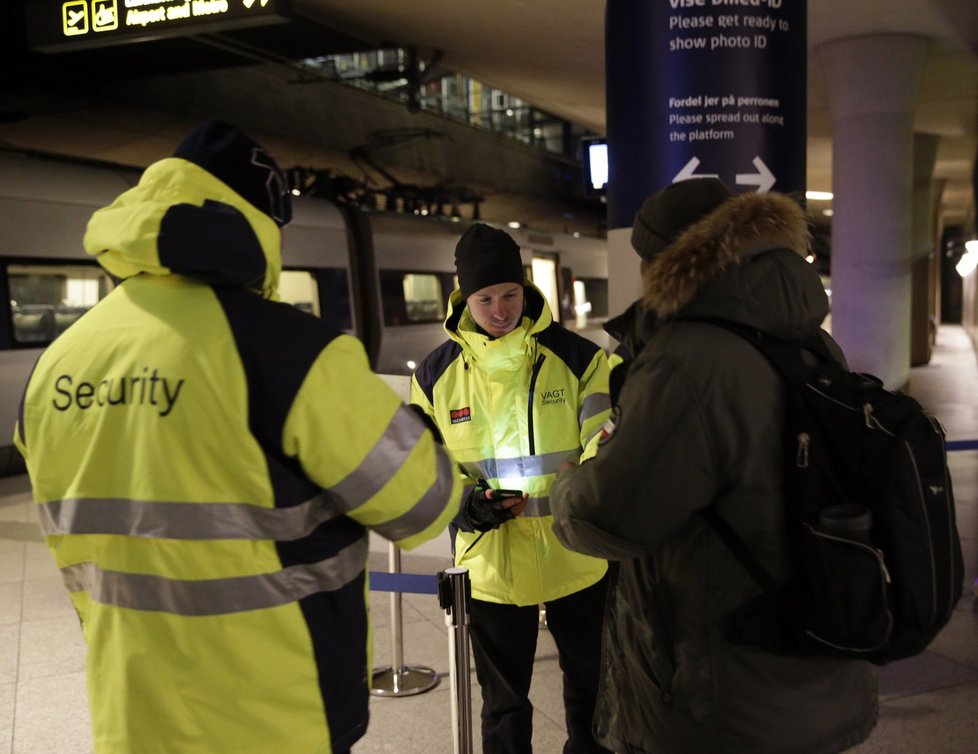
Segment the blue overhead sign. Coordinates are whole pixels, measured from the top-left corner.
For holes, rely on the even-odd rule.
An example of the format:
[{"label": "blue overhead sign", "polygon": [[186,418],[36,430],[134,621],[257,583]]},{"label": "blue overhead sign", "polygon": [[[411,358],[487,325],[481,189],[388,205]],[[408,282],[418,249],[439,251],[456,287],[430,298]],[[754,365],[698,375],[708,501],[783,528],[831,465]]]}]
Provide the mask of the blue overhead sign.
[{"label": "blue overhead sign", "polygon": [[171,37],[220,32],[286,22],[288,18],[288,0],[32,0],[27,6],[27,30],[29,48],[45,52],[92,48]]},{"label": "blue overhead sign", "polygon": [[[611,152],[611,196],[620,190],[621,227],[626,226],[643,198],[670,183],[698,176],[716,176],[735,191],[803,193],[806,183],[807,4],[802,0],[637,0],[638,17],[622,13],[609,17],[608,46],[622,42],[632,51],[630,71],[618,67],[609,79],[608,129]],[[609,218],[609,227],[618,227],[615,218]]]}]

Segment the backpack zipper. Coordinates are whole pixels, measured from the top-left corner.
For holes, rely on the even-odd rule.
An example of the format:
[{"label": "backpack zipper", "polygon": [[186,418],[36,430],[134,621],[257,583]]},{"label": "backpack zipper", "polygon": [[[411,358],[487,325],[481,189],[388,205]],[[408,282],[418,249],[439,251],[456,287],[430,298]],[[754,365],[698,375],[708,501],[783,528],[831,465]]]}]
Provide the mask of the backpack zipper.
[{"label": "backpack zipper", "polygon": [[806,432],[800,432],[797,436],[796,468],[808,468],[809,464],[809,455],[810,435]]}]

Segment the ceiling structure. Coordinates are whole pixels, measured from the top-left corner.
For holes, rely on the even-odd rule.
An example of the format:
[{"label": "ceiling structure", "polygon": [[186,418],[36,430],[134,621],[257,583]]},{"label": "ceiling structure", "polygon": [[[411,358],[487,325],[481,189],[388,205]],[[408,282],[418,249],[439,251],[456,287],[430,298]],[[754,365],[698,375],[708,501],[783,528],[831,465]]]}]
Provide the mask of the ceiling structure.
[{"label": "ceiling structure", "polygon": [[[386,0],[291,0],[294,12],[311,21],[302,44],[290,43],[259,63],[268,66],[273,57],[280,67],[291,54],[312,54],[317,36],[329,35],[330,52],[356,49],[357,45],[415,47],[425,61],[438,54],[441,66],[521,98],[537,107],[600,134],[605,132],[604,2],[600,0],[416,0],[399,4]],[[831,191],[831,119],[815,50],[827,42],[853,36],[896,33],[918,34],[932,39],[915,121],[915,130],[940,136],[934,178],[943,185],[942,210],[946,222],[974,225],[973,175],[978,147],[978,3],[974,0],[808,0],[808,66],[807,181],[809,190]],[[173,110],[146,110],[145,99],[139,107],[107,107],[59,90],[59,106],[52,108],[51,97],[19,95],[14,118],[0,91],[0,145],[146,164],[168,151],[192,121]],[[158,46],[166,68],[221,65],[221,60],[203,61],[183,53],[183,48]],[[559,214],[559,207],[536,207],[536,223],[547,224],[547,212]],[[145,56],[130,65],[152,74],[154,61]],[[328,158],[306,145],[295,158]],[[103,126],[97,134],[79,126],[95,120]],[[117,54],[107,68],[129,65]],[[220,74],[209,81],[220,86]]]},{"label": "ceiling structure", "polygon": [[[598,0],[561,0],[556,4],[531,0],[495,0],[488,2],[444,0],[392,3],[387,0],[296,0],[298,6],[308,7],[310,15],[326,19],[331,26],[380,43],[393,40],[414,45],[427,54],[442,49],[441,64],[525,99],[538,107],[598,133],[605,133],[605,88],[604,25],[605,3]],[[943,197],[945,217],[952,222],[974,222],[973,176],[978,142],[978,3],[974,0],[808,0],[808,190],[831,191],[831,123],[821,71],[814,53],[822,44],[847,37],[900,33],[918,34],[933,39],[920,95],[915,130],[940,136],[934,179],[945,181]]]}]

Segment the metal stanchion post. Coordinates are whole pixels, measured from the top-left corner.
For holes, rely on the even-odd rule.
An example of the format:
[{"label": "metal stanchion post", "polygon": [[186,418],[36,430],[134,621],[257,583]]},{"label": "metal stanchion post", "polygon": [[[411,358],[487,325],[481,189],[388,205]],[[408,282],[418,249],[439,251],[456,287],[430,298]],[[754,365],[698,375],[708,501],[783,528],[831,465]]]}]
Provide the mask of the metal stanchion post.
[{"label": "metal stanchion post", "polygon": [[439,573],[439,598],[442,608],[446,610],[446,624],[449,628],[450,676],[453,689],[452,704],[453,741],[455,754],[473,754],[472,729],[472,710],[469,659],[469,618],[468,603],[470,582],[467,569],[455,567]]},{"label": "metal stanchion post", "polygon": [[[390,596],[390,610],[392,661],[390,666],[374,669],[370,693],[379,696],[391,696],[395,697],[419,694],[434,688],[439,683],[439,677],[436,671],[422,666],[406,666],[403,661],[403,642],[401,604],[402,596],[400,592],[391,591]],[[389,568],[391,573],[401,573],[400,549],[392,542],[389,546]]]}]

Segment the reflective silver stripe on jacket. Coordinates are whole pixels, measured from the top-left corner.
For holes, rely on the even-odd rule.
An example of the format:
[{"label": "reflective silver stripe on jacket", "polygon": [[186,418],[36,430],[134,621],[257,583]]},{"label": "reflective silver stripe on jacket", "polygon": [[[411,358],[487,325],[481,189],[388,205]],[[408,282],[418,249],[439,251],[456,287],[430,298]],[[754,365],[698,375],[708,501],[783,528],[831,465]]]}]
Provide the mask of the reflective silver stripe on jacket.
[{"label": "reflective silver stripe on jacket", "polygon": [[543,517],[552,515],[551,510],[549,496],[545,497],[531,497],[525,510],[522,515],[528,517]]},{"label": "reflective silver stripe on jacket", "polygon": [[363,537],[332,557],[315,563],[294,565],[274,573],[218,579],[190,580],[172,579],[159,576],[106,570],[90,562],[62,568],[62,577],[71,592],[89,592],[93,601],[119,607],[147,611],[157,611],[186,616],[199,616],[229,614],[281,606],[322,591],[334,591],[350,583],[364,571],[368,554],[368,537]]},{"label": "reflective silver stripe on jacket", "polygon": [[[246,503],[211,503],[155,502],[120,499],[65,499],[39,505],[41,527],[44,535],[73,534],[110,534],[173,539],[240,539],[290,541],[309,535],[320,524],[356,508],[372,497],[405,461],[425,430],[423,423],[411,412],[402,407],[396,412],[383,435],[355,470],[337,485],[296,506],[281,508],[269,508]],[[395,522],[386,525],[406,536],[422,531],[440,514],[446,486],[453,483],[448,457],[439,457],[440,484],[434,485],[410,511]]]},{"label": "reflective silver stripe on jacket", "polygon": [[[447,452],[440,448],[436,448],[437,456],[437,475],[434,483],[416,504],[400,517],[389,522],[371,527],[379,534],[392,541],[398,541],[423,531],[434,523],[444,509],[444,501],[451,491],[455,478],[454,464]],[[450,504],[458,505],[461,503],[461,499]]]},{"label": "reflective silver stripe on jacket", "polygon": [[465,462],[461,464],[466,473],[473,478],[511,478],[539,476],[557,472],[565,461],[577,462],[581,452],[580,447],[575,449],[525,457],[502,459],[491,458],[475,461]]},{"label": "reflective silver stripe on jacket", "polygon": [[[382,436],[357,467],[346,478],[329,489],[348,503],[343,513],[357,508],[375,495],[407,460],[426,430],[425,425],[414,412],[402,406],[395,413]],[[436,508],[439,502],[433,495],[430,501],[426,495],[426,505]]]},{"label": "reflective silver stripe on jacket", "polygon": [[587,437],[584,444],[586,448],[596,435],[600,434],[604,427],[603,423],[593,432],[589,435]]},{"label": "reflective silver stripe on jacket", "polygon": [[290,541],[309,535],[320,524],[339,515],[346,505],[335,496],[324,492],[298,505],[287,508],[269,508],[243,503],[210,503],[154,502],[120,499],[91,498],[87,499],[72,498],[40,504],[38,509],[42,533],[47,536],[70,534],[107,534],[169,539],[201,540],[206,539],[236,539]]},{"label": "reflective silver stripe on jacket", "polygon": [[586,420],[596,415],[611,408],[609,393],[593,393],[585,398],[582,404],[579,416],[579,423],[582,428]]}]

